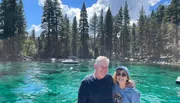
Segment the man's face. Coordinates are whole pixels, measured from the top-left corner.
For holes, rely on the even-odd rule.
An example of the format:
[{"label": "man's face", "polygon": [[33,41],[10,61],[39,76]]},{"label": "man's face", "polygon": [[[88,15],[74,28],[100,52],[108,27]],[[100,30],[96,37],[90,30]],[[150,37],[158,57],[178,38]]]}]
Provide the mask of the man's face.
[{"label": "man's face", "polygon": [[108,72],[108,63],[106,61],[103,61],[99,62],[99,63],[94,65],[96,71],[95,72],[97,78],[100,79],[104,78],[105,76]]}]

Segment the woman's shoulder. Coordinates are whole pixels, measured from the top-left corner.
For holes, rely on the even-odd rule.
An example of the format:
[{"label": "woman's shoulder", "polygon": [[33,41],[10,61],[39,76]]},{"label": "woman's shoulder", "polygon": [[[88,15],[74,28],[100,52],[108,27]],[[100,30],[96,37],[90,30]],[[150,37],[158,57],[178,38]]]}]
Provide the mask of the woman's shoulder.
[{"label": "woman's shoulder", "polygon": [[140,95],[140,92],[135,88],[128,88],[126,89],[134,94],[136,94]]}]

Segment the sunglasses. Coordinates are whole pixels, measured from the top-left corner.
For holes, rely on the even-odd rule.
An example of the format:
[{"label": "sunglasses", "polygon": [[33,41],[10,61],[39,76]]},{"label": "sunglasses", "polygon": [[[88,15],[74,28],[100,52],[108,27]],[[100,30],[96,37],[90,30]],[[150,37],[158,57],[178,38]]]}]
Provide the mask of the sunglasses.
[{"label": "sunglasses", "polygon": [[122,73],[118,72],[115,74],[118,76],[126,77],[127,76],[126,73]]}]

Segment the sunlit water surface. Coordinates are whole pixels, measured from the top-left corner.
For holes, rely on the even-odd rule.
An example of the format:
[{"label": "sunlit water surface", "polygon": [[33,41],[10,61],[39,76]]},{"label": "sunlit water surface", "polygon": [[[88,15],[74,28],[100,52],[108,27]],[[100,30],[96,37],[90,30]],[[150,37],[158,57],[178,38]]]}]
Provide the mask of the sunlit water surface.
[{"label": "sunlit water surface", "polygon": [[[59,62],[33,62],[29,63],[23,62],[12,62],[0,63],[0,103],[76,103],[77,101],[78,90],[81,80],[86,76],[93,73],[93,60],[89,61],[81,62],[81,64],[76,66],[70,65],[64,65]],[[116,66],[121,65],[126,65],[129,69],[131,73],[132,78],[136,83],[136,88],[140,91],[141,95],[141,103],[180,103],[180,85],[175,84],[175,81],[178,76],[180,76],[180,67],[174,67],[168,66],[133,64],[128,63],[124,64],[119,62],[115,62],[117,63],[113,63],[108,72],[112,75],[114,71]]]}]

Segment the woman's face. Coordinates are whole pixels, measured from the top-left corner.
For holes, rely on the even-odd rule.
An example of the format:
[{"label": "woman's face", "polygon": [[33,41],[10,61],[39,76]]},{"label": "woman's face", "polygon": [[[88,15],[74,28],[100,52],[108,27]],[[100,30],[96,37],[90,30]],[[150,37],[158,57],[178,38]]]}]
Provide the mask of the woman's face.
[{"label": "woman's face", "polygon": [[126,83],[128,79],[126,71],[122,70],[118,70],[116,71],[117,81],[119,83]]}]

